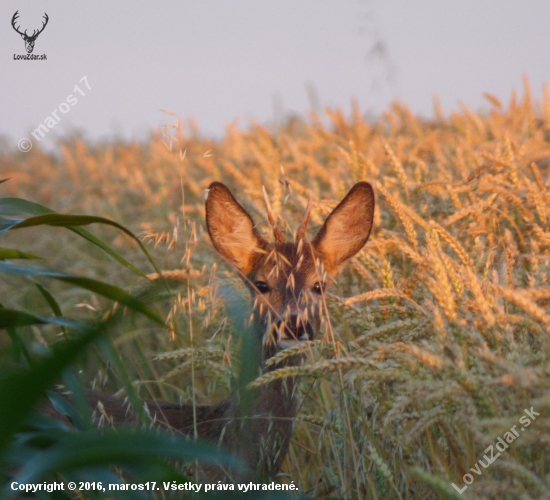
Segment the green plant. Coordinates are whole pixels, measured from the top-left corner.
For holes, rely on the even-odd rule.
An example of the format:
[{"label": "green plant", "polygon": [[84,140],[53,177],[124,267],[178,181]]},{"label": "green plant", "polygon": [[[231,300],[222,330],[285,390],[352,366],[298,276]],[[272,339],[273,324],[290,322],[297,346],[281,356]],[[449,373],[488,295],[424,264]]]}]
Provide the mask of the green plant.
[{"label": "green plant", "polygon": [[[163,432],[151,430],[135,390],[108,334],[123,316],[122,306],[104,319],[80,320],[64,316],[59,305],[42,280],[53,279],[90,291],[137,312],[157,324],[164,325],[164,321],[147,305],[118,287],[97,280],[36,266],[13,264],[13,259],[37,259],[41,257],[16,249],[0,248],[0,274],[4,276],[21,276],[35,287],[52,311],[53,316],[38,315],[28,311],[0,306],[0,329],[5,329],[11,340],[11,346],[2,353],[3,361],[0,376],[0,464],[3,477],[2,498],[11,498],[19,495],[20,491],[10,486],[14,484],[45,484],[55,480],[93,485],[91,490],[80,493],[91,498],[103,498],[108,484],[121,484],[125,475],[136,483],[188,482],[188,478],[173,465],[173,460],[197,460],[237,466],[236,460],[216,446]],[[97,429],[92,422],[83,393],[82,382],[72,366],[95,344],[116,368],[129,396],[144,425],[143,429]],[[155,265],[141,242],[122,226],[103,218],[57,214],[43,206],[16,198],[0,199],[0,213],[11,217],[2,217],[0,233],[45,225],[66,228],[96,245],[116,260],[138,274],[143,275],[118,253],[83,228],[85,224],[98,223],[110,225],[126,233],[136,241],[154,267]],[[48,392],[52,404],[61,413],[70,417],[74,427],[69,427],[41,413],[40,406],[47,392],[61,376],[73,395],[74,406],[54,392]],[[61,330],[62,338],[40,353],[33,352],[25,335],[30,327],[52,327]],[[117,498],[143,498],[145,492],[130,491],[115,494]],[[52,492],[52,498],[72,498],[65,485],[65,492]],[[50,492],[38,491],[35,497],[47,499]],[[118,466],[116,474],[112,466]]]}]

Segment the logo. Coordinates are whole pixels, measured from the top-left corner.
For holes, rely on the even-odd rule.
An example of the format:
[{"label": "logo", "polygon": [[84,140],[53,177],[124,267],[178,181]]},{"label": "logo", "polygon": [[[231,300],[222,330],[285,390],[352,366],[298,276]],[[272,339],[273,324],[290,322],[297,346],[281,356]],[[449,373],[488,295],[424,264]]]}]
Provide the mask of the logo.
[{"label": "logo", "polygon": [[43,31],[47,24],[49,19],[48,15],[44,12],[44,21],[42,27],[38,30],[33,30],[32,35],[28,35],[26,30],[22,33],[19,28],[16,24],[18,19],[19,13],[17,10],[16,13],[13,15],[11,23],[14,30],[19,33],[25,42],[25,46],[27,54],[32,54],[34,47],[35,42],[40,33]]}]

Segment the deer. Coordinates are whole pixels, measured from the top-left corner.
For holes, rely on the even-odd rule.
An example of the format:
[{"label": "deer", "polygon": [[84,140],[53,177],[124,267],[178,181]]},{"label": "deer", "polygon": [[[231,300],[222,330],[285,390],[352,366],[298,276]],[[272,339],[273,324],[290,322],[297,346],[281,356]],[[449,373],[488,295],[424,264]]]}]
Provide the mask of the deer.
[{"label": "deer", "polygon": [[40,33],[44,30],[49,20],[48,14],[44,13],[44,21],[41,28],[38,30],[33,30],[33,35],[28,35],[26,30],[22,33],[16,25],[16,22],[20,12],[16,11],[12,18],[11,23],[14,30],[19,33],[25,42],[25,47],[28,54],[30,54],[33,52],[36,39]]},{"label": "deer", "polygon": [[[264,373],[286,366],[302,363],[303,355],[290,356],[281,362],[266,366],[266,361],[282,350],[311,341],[319,331],[325,293],[346,263],[361,250],[368,240],[372,227],[375,201],[372,186],[365,181],[355,184],[340,203],[333,209],[314,238],[307,242],[306,233],[311,207],[311,196],[293,240],[286,241],[284,233],[276,221],[264,190],[269,222],[272,227],[275,241],[269,242],[261,236],[251,217],[223,183],[215,182],[208,187],[205,205],[207,229],[214,248],[236,270],[251,294],[253,309],[251,327],[246,331],[261,345],[260,364]],[[251,478],[272,478],[277,474],[288,452],[296,413],[295,379],[290,377],[274,380],[251,391],[247,418],[243,420],[239,412],[238,396],[235,391],[219,403],[204,406],[153,401],[144,402],[145,408],[159,426],[175,432],[204,439],[233,452],[247,467]],[[119,398],[89,391],[88,404],[92,407],[100,406],[101,414],[112,424],[138,424],[137,415]],[[202,478],[217,481],[225,476],[220,467],[206,466],[201,470]]]}]

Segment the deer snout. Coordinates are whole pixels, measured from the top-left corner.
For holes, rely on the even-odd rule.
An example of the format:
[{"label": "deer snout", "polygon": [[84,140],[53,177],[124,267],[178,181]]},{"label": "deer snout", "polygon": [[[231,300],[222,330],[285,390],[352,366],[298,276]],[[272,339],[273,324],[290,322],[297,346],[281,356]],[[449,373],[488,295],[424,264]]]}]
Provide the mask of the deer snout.
[{"label": "deer snout", "polygon": [[289,319],[277,321],[278,341],[287,340],[309,341],[313,339],[314,335],[314,331],[310,323],[296,315],[292,315]]}]

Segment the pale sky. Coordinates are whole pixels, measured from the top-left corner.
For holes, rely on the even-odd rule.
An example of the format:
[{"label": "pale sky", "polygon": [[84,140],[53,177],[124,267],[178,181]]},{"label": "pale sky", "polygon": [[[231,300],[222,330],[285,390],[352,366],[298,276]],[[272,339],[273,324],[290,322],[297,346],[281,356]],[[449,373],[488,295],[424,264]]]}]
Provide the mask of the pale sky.
[{"label": "pale sky", "polygon": [[[355,98],[363,111],[375,116],[396,99],[407,103],[413,111],[429,117],[433,115],[433,95],[438,94],[446,114],[457,109],[461,101],[476,111],[490,108],[482,93],[488,92],[507,102],[514,87],[522,94],[522,74],[529,76],[535,97],[540,97],[543,82],[550,82],[550,2],[546,0],[401,0],[330,1],[326,0],[288,0],[180,1],[140,2],[124,0],[90,2],[3,0],[0,5],[0,135],[7,135],[15,144],[39,126],[55,111],[60,120],[39,143],[48,149],[56,148],[56,139],[78,129],[91,139],[140,138],[171,120],[159,110],[171,110],[185,120],[194,117],[203,136],[220,136],[228,124],[238,117],[241,128],[252,118],[264,124],[292,113],[304,115],[312,108],[312,90],[321,106],[339,106],[349,113],[351,100]],[[25,43],[10,25],[16,9],[20,13],[18,24],[30,33],[41,26],[44,11],[50,16],[48,24],[36,40],[33,54],[47,54],[47,61],[14,60],[14,54],[25,54]],[[72,93],[79,100],[64,114],[58,108]],[[86,75],[90,89],[78,81]],[[85,95],[78,94],[77,84]]]}]

